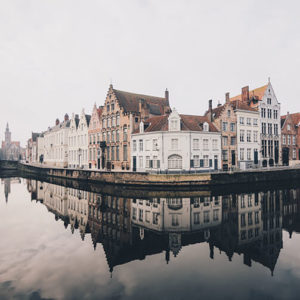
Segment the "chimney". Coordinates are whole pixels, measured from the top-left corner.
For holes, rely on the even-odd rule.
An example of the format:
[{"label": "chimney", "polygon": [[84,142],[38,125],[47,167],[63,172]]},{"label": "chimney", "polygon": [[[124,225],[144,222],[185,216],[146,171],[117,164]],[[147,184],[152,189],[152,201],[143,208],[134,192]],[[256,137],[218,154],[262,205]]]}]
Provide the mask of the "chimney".
[{"label": "chimney", "polygon": [[58,124],[59,126],[59,119],[57,118],[55,122],[56,127]]},{"label": "chimney", "polygon": [[169,92],[167,88],[165,91],[165,98],[169,104]]},{"label": "chimney", "polygon": [[69,119],[69,115],[66,113],[64,117],[64,121],[68,121]]},{"label": "chimney", "polygon": [[227,103],[230,101],[230,95],[228,91],[225,95],[226,104]]},{"label": "chimney", "polygon": [[248,102],[249,98],[249,86],[246,86],[242,88],[242,101]]},{"label": "chimney", "polygon": [[209,107],[207,116],[210,122],[211,121],[212,122],[213,121],[212,110],[212,100],[209,100]]}]

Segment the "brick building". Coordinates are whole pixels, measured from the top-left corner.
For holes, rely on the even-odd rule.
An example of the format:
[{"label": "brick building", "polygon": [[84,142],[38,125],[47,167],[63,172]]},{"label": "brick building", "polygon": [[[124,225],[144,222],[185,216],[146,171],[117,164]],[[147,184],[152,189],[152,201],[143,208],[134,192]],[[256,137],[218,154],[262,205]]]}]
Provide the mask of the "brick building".
[{"label": "brick building", "polygon": [[299,160],[300,158],[300,146],[299,148],[300,142],[300,133],[299,129],[300,119],[300,113],[296,113],[292,114],[287,113],[287,115],[281,116],[281,136],[282,150],[282,154],[283,162],[286,163],[285,159],[284,158],[286,154],[286,159],[293,160]]},{"label": "brick building", "polygon": [[103,106],[101,107],[97,107],[95,103],[92,113],[88,131],[88,135],[89,161],[89,168],[95,169],[100,169],[101,167],[100,147],[102,123],[101,122],[101,117],[103,110]]},{"label": "brick building", "polygon": [[138,128],[140,122],[150,117],[161,115],[170,110],[169,103],[169,95],[167,89],[165,93],[165,97],[157,97],[126,92],[114,89],[112,85],[110,85],[101,116],[101,141],[105,143],[105,147],[100,155],[104,157],[103,162],[107,169],[124,170],[130,170],[131,163],[130,160],[130,147],[131,133]]}]

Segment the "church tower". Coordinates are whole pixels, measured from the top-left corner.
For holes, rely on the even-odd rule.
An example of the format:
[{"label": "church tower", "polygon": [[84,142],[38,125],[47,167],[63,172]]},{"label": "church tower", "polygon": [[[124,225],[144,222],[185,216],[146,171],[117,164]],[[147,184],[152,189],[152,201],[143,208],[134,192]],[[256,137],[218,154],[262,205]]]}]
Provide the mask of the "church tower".
[{"label": "church tower", "polygon": [[7,124],[5,134],[5,141],[6,145],[9,145],[11,142],[11,132],[9,130],[9,126],[7,122]]}]

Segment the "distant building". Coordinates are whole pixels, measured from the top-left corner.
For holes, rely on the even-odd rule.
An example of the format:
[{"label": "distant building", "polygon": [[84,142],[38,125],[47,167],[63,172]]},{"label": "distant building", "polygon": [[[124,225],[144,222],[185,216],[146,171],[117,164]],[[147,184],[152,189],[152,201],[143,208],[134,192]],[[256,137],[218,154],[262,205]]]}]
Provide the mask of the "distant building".
[{"label": "distant building", "polygon": [[287,115],[281,116],[281,135],[282,151],[282,155],[283,163],[287,165],[287,160],[300,160],[300,132],[299,128],[300,124],[300,113],[296,113],[292,114],[287,113]]},{"label": "distant building", "polygon": [[11,131],[10,133],[8,122],[6,127],[5,134],[5,139],[6,140],[2,141],[2,146],[1,153],[2,159],[7,160],[18,160],[22,159],[22,154],[23,152],[20,146],[20,142],[18,141],[11,141]]}]

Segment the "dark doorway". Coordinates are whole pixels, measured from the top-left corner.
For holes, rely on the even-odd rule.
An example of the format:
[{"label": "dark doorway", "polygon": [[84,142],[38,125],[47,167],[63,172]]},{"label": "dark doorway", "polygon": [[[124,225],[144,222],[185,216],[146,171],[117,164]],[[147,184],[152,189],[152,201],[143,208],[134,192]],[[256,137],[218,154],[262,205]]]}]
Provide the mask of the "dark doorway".
[{"label": "dark doorway", "polygon": [[288,166],[289,164],[289,148],[286,147],[282,149],[282,161],[283,165]]},{"label": "dark doorway", "polygon": [[136,172],[136,156],[133,156],[133,172]]},{"label": "dark doorway", "polygon": [[254,164],[257,165],[258,163],[258,152],[255,148],[254,153]]},{"label": "dark doorway", "polygon": [[235,150],[232,150],[231,153],[232,166],[235,166],[236,162],[235,154]]},{"label": "dark doorway", "polygon": [[100,169],[100,158],[98,158],[97,161],[97,168]]},{"label": "dark doorway", "polygon": [[272,167],[274,166],[274,159],[270,158],[269,161],[269,166]]},{"label": "dark doorway", "polygon": [[268,165],[266,158],[264,161],[263,159],[262,166],[263,167],[267,167],[267,163]]}]

